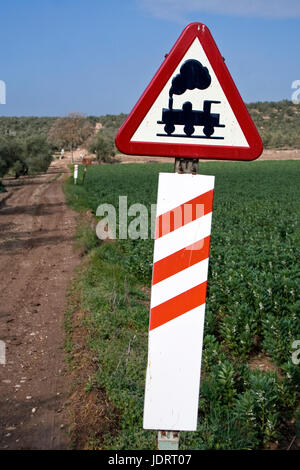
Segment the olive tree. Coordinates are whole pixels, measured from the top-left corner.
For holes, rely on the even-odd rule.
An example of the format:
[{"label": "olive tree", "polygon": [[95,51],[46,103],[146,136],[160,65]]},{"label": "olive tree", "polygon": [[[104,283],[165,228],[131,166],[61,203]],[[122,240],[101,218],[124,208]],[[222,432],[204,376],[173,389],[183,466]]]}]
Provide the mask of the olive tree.
[{"label": "olive tree", "polygon": [[101,129],[89,145],[89,151],[94,154],[95,154],[97,159],[98,163],[105,162],[111,162],[111,157],[115,157],[115,151],[114,142],[112,138],[108,137],[103,134]]},{"label": "olive tree", "polygon": [[66,116],[61,118],[57,118],[54,122],[49,131],[48,136],[48,142],[57,147],[57,148],[68,147],[71,153],[72,163],[73,161],[73,150],[84,142],[92,133],[94,129],[92,123],[88,120],[82,114],[73,112]]}]

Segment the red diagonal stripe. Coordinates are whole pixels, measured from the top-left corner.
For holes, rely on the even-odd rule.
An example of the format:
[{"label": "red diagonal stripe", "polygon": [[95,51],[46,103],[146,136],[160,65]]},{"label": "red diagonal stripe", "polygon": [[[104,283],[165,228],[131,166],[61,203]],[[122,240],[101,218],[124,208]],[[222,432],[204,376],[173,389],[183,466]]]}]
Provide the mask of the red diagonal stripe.
[{"label": "red diagonal stripe", "polygon": [[156,239],[161,237],[191,222],[212,211],[213,201],[213,190],[211,190],[195,198],[190,200],[179,206],[157,217],[156,222]]},{"label": "red diagonal stripe", "polygon": [[167,301],[151,309],[150,318],[150,330],[154,329],[195,308],[205,303],[206,297],[206,290],[207,282],[206,282],[194,287],[183,293],[178,295]]},{"label": "red diagonal stripe", "polygon": [[210,236],[207,237],[158,261],[154,263],[153,270],[153,276],[152,283],[153,285],[195,264],[209,257]]}]

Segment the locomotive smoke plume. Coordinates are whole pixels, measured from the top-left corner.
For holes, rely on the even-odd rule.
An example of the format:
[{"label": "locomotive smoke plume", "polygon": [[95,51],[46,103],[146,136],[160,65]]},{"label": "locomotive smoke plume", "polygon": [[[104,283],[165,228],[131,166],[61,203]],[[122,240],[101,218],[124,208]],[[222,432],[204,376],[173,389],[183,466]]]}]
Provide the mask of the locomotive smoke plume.
[{"label": "locomotive smoke plume", "polygon": [[171,87],[169,91],[169,108],[172,109],[173,105],[173,94],[178,95],[183,94],[187,89],[192,90],[196,88],[202,90],[208,88],[211,83],[211,77],[207,68],[203,66],[200,62],[194,59],[190,59],[183,63],[180,69],[180,73],[173,78]]}]

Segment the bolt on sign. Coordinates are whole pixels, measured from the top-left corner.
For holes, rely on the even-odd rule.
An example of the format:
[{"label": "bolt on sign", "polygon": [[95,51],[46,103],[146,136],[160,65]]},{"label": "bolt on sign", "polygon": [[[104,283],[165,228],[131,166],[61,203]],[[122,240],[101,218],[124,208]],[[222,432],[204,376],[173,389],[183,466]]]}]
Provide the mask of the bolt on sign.
[{"label": "bolt on sign", "polygon": [[[205,307],[213,201],[214,177],[196,174],[160,173],[159,175],[150,316],[148,354],[144,410],[144,428],[171,431],[196,430],[197,422]],[[263,147],[261,139],[208,28],[200,23],[191,23],[183,32],[117,134],[116,145],[121,152],[128,154],[159,156],[192,159],[254,160],[261,154]]]},{"label": "bolt on sign", "polygon": [[126,154],[167,156],[193,158],[243,160],[253,160],[261,154],[263,147],[261,139],[209,30],[203,23],[193,23],[186,27],[141,97],[116,135],[116,144],[119,150]]}]

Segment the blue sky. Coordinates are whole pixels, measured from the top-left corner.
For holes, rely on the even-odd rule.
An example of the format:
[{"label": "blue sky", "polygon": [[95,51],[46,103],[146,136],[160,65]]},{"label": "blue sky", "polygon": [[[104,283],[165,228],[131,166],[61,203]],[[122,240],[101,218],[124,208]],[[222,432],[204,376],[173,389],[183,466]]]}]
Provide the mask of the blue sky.
[{"label": "blue sky", "polygon": [[0,41],[0,79],[6,82],[6,104],[0,104],[0,115],[15,115],[60,116],[76,110],[91,115],[115,114],[129,112],[151,79],[181,32],[188,23],[196,21],[202,22],[208,26],[223,56],[237,86],[245,102],[291,99],[291,83],[300,78],[300,0],[294,0],[171,0],[2,0],[0,7],[1,20]]}]

